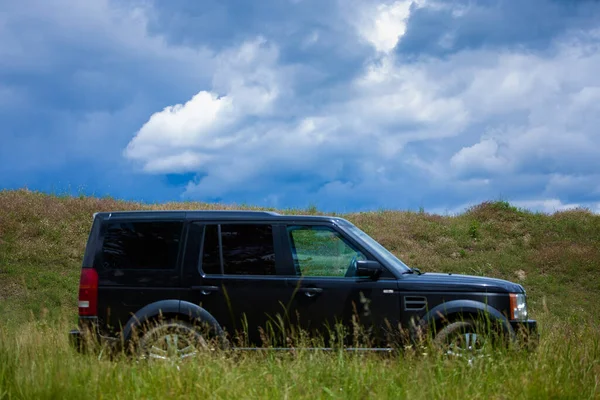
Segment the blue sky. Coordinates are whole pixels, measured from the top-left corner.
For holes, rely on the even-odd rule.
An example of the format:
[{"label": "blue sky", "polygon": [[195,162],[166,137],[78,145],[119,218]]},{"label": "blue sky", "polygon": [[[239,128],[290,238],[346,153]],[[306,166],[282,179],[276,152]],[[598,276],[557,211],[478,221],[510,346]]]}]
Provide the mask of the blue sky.
[{"label": "blue sky", "polygon": [[195,200],[283,207],[305,207],[312,204],[323,210],[342,212],[379,209],[419,209],[439,213],[458,212],[481,201],[503,199],[519,206],[547,212],[581,206],[600,213],[600,1],[516,0],[456,1],[265,0],[260,2],[214,0],[132,1],[26,0],[15,2],[0,0],[0,188],[26,187],[41,191],[84,193],[155,202],[170,200]]}]

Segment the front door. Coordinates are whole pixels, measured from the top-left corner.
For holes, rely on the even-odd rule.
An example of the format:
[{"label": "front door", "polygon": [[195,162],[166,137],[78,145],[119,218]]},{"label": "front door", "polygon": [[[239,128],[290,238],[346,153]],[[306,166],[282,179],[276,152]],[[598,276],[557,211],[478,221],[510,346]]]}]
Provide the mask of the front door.
[{"label": "front door", "polygon": [[327,345],[342,343],[347,346],[377,347],[390,345],[391,335],[397,330],[400,319],[400,304],[397,281],[390,278],[374,279],[356,276],[356,260],[376,260],[373,256],[341,231],[332,226],[322,225],[287,225],[286,231],[287,246],[291,254],[296,275],[288,280],[289,289],[292,293],[289,314],[298,327],[324,338]]}]

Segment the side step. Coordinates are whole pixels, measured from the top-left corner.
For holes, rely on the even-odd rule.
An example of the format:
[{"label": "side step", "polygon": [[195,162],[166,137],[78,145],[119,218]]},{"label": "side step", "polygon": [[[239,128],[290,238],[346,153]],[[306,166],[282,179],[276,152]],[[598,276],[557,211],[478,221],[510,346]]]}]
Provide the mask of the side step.
[{"label": "side step", "polygon": [[[262,348],[264,347],[234,347],[230,349],[233,351],[285,351],[289,352],[292,351],[323,351],[328,352],[341,350],[338,348],[302,348],[280,347]],[[370,352],[387,353],[391,353],[396,350],[392,348],[343,348],[344,351],[351,352],[366,353]]]}]

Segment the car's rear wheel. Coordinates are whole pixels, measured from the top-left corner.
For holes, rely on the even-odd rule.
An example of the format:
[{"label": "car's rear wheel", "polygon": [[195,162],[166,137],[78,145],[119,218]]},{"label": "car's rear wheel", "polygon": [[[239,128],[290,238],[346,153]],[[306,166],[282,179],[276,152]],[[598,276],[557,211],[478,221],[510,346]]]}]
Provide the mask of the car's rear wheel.
[{"label": "car's rear wheel", "polygon": [[193,326],[187,322],[171,320],[157,323],[148,327],[142,335],[138,345],[138,356],[143,359],[164,360],[183,360],[197,355],[202,352],[213,350],[210,345],[210,341],[206,338]]}]

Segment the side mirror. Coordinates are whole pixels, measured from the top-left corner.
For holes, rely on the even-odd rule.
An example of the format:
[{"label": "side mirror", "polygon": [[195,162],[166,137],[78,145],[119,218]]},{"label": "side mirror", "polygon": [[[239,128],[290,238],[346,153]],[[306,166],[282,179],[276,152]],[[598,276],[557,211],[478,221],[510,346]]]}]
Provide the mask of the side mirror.
[{"label": "side mirror", "polygon": [[378,261],[365,260],[361,260],[356,262],[356,276],[361,277],[367,277],[376,279],[380,276],[383,271],[383,267],[381,265]]}]

